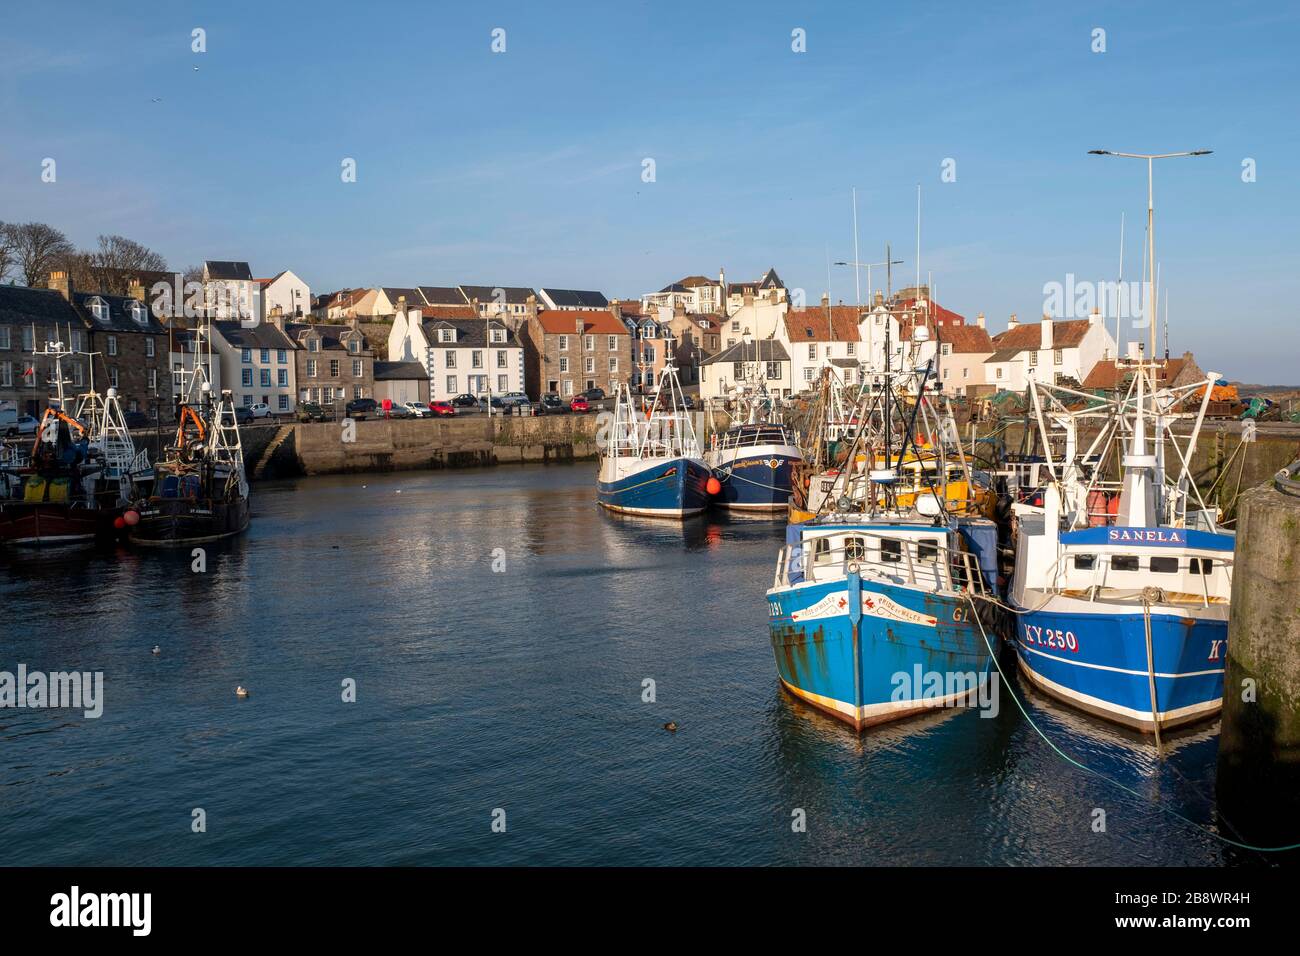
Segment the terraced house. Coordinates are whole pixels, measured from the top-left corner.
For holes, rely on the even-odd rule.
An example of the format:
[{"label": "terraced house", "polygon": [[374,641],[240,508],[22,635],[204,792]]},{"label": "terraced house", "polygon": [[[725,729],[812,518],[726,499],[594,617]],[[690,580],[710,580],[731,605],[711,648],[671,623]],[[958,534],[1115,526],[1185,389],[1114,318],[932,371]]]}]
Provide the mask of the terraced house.
[{"label": "terraced house", "polygon": [[287,325],[284,331],[296,346],[294,356],[298,401],[318,404],[323,407],[336,406],[336,412],[351,399],[375,397],[374,370],[374,354],[367,344],[356,320],[344,325],[298,323]]},{"label": "terraced house", "polygon": [[94,384],[101,393],[110,387],[117,389],[119,402],[126,412],[140,412],[164,422],[175,417],[169,378],[169,353],[167,330],[144,303],[145,289],[137,282],[129,287],[132,294],[126,297],[73,291],[66,278],[58,280],[57,273],[51,276],[51,287],[67,298],[90,333]]},{"label": "terraced house", "polygon": [[274,318],[254,327],[243,327],[239,322],[221,321],[213,323],[213,343],[214,361],[219,357],[222,386],[233,393],[235,404],[247,407],[260,403],[267,404],[273,413],[286,414],[296,410],[296,366],[294,342],[283,331],[283,318]]},{"label": "terraced house", "polygon": [[504,322],[496,319],[424,319],[420,309],[410,309],[406,314],[395,316],[388,340],[388,361],[393,362],[420,362],[428,374],[431,400],[443,400],[465,393],[477,396],[500,395],[510,392],[523,392],[525,379],[524,352],[517,334]]},{"label": "terraced house", "polygon": [[534,317],[530,316],[521,328],[526,340],[528,394],[533,400],[547,393],[555,393],[566,399],[596,386],[607,394],[613,394],[621,384],[628,382],[633,372],[631,336],[627,324],[612,310],[539,310]]},{"label": "terraced house", "polygon": [[[48,384],[52,376],[52,363],[36,353],[44,349],[49,342],[59,342],[78,351],[87,351],[88,332],[68,302],[57,292],[52,290],[0,285],[0,409],[13,408],[21,414],[40,415],[51,393]],[[65,376],[85,382],[88,372],[86,359],[80,355],[64,365]]]}]

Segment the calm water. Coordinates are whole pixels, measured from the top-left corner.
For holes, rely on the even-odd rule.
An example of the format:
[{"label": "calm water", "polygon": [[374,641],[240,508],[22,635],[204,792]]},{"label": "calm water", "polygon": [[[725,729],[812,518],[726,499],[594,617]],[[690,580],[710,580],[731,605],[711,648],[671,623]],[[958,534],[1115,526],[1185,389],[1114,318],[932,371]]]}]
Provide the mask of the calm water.
[{"label": "calm water", "polygon": [[[1214,728],[1188,737],[1161,763],[1142,742],[1033,699],[1030,711],[1063,748],[1147,795],[1148,803],[1067,766],[1033,732],[1005,696],[997,719],[950,711],[858,736],[785,696],[776,682],[764,601],[784,527],[776,521],[700,519],[684,527],[604,515],[593,503],[593,464],[299,480],[256,485],[252,531],[240,541],[210,550],[207,574],[191,573],[187,553],[0,557],[0,670],[103,670],[106,710],[98,721],[67,711],[0,710],[0,839],[7,864],[1124,864],[1212,864],[1250,860],[1153,808],[1155,800],[1212,826]],[[207,811],[207,833],[190,832],[194,807]],[[506,809],[507,833],[490,831],[492,809]],[[791,832],[792,809],[807,811],[807,833]],[[357,703],[340,701],[344,678],[357,681]],[[1107,811],[1107,832],[1090,829],[1096,806]],[[641,702],[645,678],[656,681],[657,703]],[[504,551],[505,572],[492,571],[495,548]]]}]

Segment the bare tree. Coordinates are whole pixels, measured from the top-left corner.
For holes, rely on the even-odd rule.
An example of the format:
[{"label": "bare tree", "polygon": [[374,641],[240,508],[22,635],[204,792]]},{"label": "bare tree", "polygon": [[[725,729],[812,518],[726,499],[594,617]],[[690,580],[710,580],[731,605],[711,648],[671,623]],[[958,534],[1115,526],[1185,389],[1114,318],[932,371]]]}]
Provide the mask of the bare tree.
[{"label": "bare tree", "polygon": [[68,257],[74,254],[74,248],[62,231],[43,223],[10,224],[8,231],[13,249],[13,256],[28,286],[34,287],[45,282],[51,270],[66,264]]},{"label": "bare tree", "polygon": [[11,226],[0,220],[0,284],[4,281],[15,261],[15,257],[11,235]]},{"label": "bare tree", "polygon": [[126,295],[131,279],[143,279],[142,273],[166,271],[166,261],[162,256],[139,243],[119,235],[99,235],[97,249],[81,253],[89,273],[90,284],[82,287],[117,295]]}]

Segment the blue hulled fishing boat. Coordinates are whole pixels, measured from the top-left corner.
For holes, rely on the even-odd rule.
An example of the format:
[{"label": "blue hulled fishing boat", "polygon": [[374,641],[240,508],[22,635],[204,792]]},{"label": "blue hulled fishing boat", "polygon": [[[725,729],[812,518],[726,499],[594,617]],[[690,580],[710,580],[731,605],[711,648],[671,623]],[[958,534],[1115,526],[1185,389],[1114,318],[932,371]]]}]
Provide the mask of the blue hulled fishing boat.
[{"label": "blue hulled fishing boat", "polygon": [[[791,429],[782,422],[779,409],[766,391],[764,371],[767,363],[756,360],[745,364],[752,369],[750,378],[737,383],[733,423],[723,432],[714,434],[705,459],[718,483],[718,490],[713,500],[717,506],[736,511],[779,512],[788,509],[791,492],[793,468],[803,457]],[[760,344],[746,341],[745,348],[752,348]]]},{"label": "blue hulled fishing boat", "polygon": [[[1056,386],[1031,386],[1047,448],[1050,426],[1067,434],[1064,459],[1048,462],[1056,479],[1044,489],[1042,509],[1017,504],[1016,568],[1009,600],[1018,612],[1014,641],[1021,672],[1041,690],[1075,707],[1150,734],[1212,716],[1221,708],[1235,536],[1216,527],[1216,514],[1201,499],[1188,471],[1214,378],[1179,389],[1156,390],[1159,364],[1139,361],[1128,366],[1134,376],[1125,397],[1101,409],[1109,416],[1089,449],[1080,456],[1075,449],[1076,420],[1099,413],[1098,407],[1071,412],[1063,402],[1081,394]],[[1118,466],[1123,481],[1105,481],[1112,449],[1124,451]],[[1182,468],[1175,479],[1165,472],[1166,448],[1176,449]],[[1199,388],[1203,394],[1198,414],[1179,413]],[[1195,418],[1190,435],[1174,435],[1174,423]]]},{"label": "blue hulled fishing boat", "polygon": [[[768,598],[771,643],[781,684],[794,695],[859,729],[938,707],[988,703],[997,606],[982,599],[996,583],[996,526],[988,519],[956,515],[942,482],[946,467],[934,473],[939,484],[901,508],[895,490],[898,475],[889,468],[859,472],[859,463],[872,457],[864,447],[872,430],[862,429],[850,450],[840,496],[829,511],[789,526]],[[884,392],[863,400],[884,403],[883,428],[885,461],[915,451],[914,438],[917,409],[929,399],[922,393],[908,411],[887,380]]]},{"label": "blue hulled fishing boat", "polygon": [[617,392],[613,424],[606,435],[600,461],[597,488],[598,504],[613,512],[679,519],[703,512],[709,504],[710,469],[702,458],[691,419],[684,402],[671,355],[661,374],[655,398],[646,418],[642,418],[625,384]]}]

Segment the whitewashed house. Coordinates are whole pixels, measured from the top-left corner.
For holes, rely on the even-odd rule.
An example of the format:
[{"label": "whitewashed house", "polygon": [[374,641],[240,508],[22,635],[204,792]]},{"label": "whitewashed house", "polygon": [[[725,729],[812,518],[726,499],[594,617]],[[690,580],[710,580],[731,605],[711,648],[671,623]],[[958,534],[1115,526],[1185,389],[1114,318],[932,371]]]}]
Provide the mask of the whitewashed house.
[{"label": "whitewashed house", "polygon": [[768,392],[773,397],[788,397],[798,390],[791,377],[791,358],[782,342],[775,339],[759,339],[739,342],[704,359],[699,366],[701,399],[705,404],[718,405],[736,395],[738,387],[761,377]]},{"label": "whitewashed house", "polygon": [[811,388],[818,379],[821,368],[829,366],[835,367],[840,380],[850,384],[859,383],[859,366],[863,358],[858,323],[859,311],[856,306],[829,305],[825,300],[822,305],[787,312],[776,337],[783,342],[790,356],[793,387],[796,392]]},{"label": "whitewashed house", "polygon": [[300,320],[311,311],[311,294],[309,286],[291,270],[284,270],[272,278],[255,280],[260,288],[261,311],[260,316],[263,321],[272,314],[279,314],[284,316],[290,321]]},{"label": "whitewashed house", "polygon": [[1012,314],[1007,330],[992,337],[993,354],[984,362],[985,383],[999,390],[1024,391],[1031,379],[1052,385],[1067,379],[1080,386],[1098,362],[1117,357],[1116,345],[1099,313],[1095,312],[1087,319],[1059,321],[1045,315],[1040,323],[1021,323]]},{"label": "whitewashed house", "polygon": [[247,262],[211,260],[204,263],[202,281],[205,307],[210,317],[220,320],[229,320],[249,323],[260,320],[261,314],[258,304],[260,287],[252,275]]},{"label": "whitewashed house", "polygon": [[388,362],[418,361],[423,365],[428,375],[430,400],[446,400],[464,392],[478,397],[524,391],[524,349],[514,331],[498,319],[432,318],[424,321],[420,310],[412,309],[394,317],[388,340]]}]

